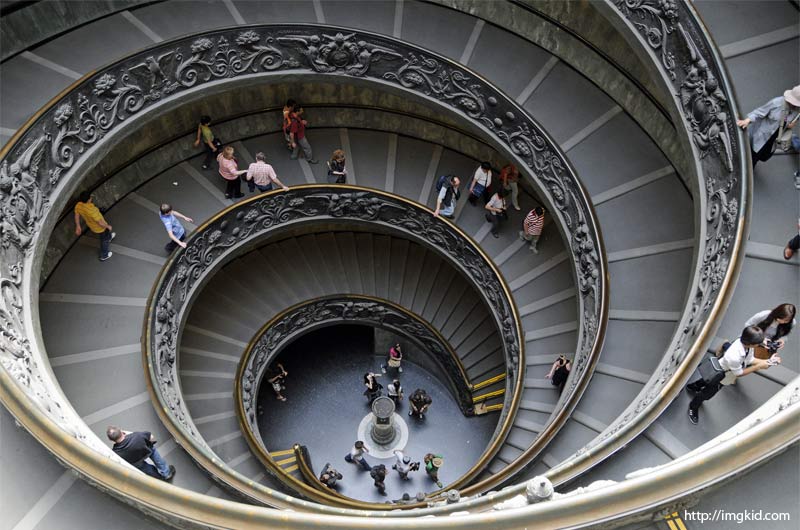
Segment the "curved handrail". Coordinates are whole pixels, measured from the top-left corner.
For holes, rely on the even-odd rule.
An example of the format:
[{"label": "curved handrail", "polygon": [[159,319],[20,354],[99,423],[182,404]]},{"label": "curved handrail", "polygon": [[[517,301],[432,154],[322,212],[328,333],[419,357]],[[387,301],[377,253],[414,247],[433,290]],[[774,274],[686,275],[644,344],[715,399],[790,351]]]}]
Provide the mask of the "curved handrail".
[{"label": "curved handrail", "polygon": [[[697,173],[702,180],[694,203],[699,223],[693,281],[690,290],[690,300],[660,364],[635,400],[600,435],[567,459],[544,473],[554,484],[564,483],[603,461],[628,443],[647,428],[680,392],[706,351],[732,295],[738,274],[744,260],[744,247],[748,231],[752,192],[752,177],[749,144],[745,134],[735,126],[736,108],[734,91],[721,58],[705,28],[689,2],[654,2],[634,0],[603,0],[609,11],[615,14],[661,67],[663,81],[674,95],[674,102],[683,117],[685,130],[694,144]],[[493,497],[493,501],[509,498],[524,490],[524,484],[518,484]]]},{"label": "curved handrail", "polygon": [[[448,110],[484,133],[498,149],[509,154],[561,222],[560,228],[568,233],[575,256],[574,270],[580,286],[579,309],[581,317],[576,361],[561,402],[570,408],[579,399],[583,381],[590,373],[601,347],[607,307],[604,260],[600,233],[587,196],[561,151],[542,129],[519,106],[484,79],[439,55],[393,39],[361,31],[309,25],[253,26],[222,29],[160,43],[83,77],[43,108],[0,150],[1,171],[0,204],[16,206],[3,227],[6,243],[0,251],[2,257],[0,321],[5,331],[0,344],[4,374],[3,383],[17,385],[30,399],[14,411],[22,425],[35,425],[44,414],[50,429],[65,430],[108,457],[110,449],[86,427],[58,389],[36,330],[35,312],[37,275],[43,249],[55,218],[80,179],[81,169],[95,163],[96,157],[129,121],[134,121],[145,112],[188,97],[206,84],[285,72],[343,75],[374,81]],[[139,68],[154,56],[162,58],[158,69]],[[90,467],[66,460],[75,469],[84,470]],[[137,489],[129,498],[147,497],[146,493]],[[511,401],[518,403],[520,394],[518,386]],[[61,458],[57,445],[47,447]],[[3,388],[3,397],[12,391]]]},{"label": "curved handrail", "polygon": [[449,378],[455,388],[455,395],[464,414],[468,415],[471,404],[472,385],[461,360],[451,345],[431,323],[409,310],[387,299],[355,293],[316,297],[289,307],[274,316],[259,329],[248,343],[239,362],[236,373],[234,395],[240,420],[248,426],[258,441],[262,438],[256,419],[256,400],[267,369],[277,356],[291,341],[319,326],[333,322],[355,322],[388,329],[419,345],[430,355]]},{"label": "curved handrail", "polygon": [[[266,370],[283,348],[304,334],[333,322],[353,322],[388,329],[418,344],[429,353],[443,370],[455,387],[456,395],[465,414],[472,405],[469,380],[459,357],[444,337],[429,323],[421,317],[402,307],[385,299],[363,295],[349,294],[324,296],[296,304],[277,314],[258,330],[248,344],[238,365],[235,378],[234,396],[236,413],[240,428],[251,450],[271,475],[289,487],[319,502],[331,501],[326,494],[336,493],[325,487],[318,488],[315,481],[310,484],[317,491],[308,491],[308,484],[286,473],[271,457],[265,445],[257,422],[255,401],[260,392]],[[335,501],[340,502],[342,496],[336,495]]]},{"label": "curved handrail", "polygon": [[[698,306],[696,318],[691,318],[688,323],[695,324],[689,331],[700,326],[703,333],[692,332],[703,340],[710,338],[711,328],[702,323],[713,322],[724,307],[724,300],[732,291],[732,281],[740,258],[743,235],[746,231],[746,222],[740,213],[750,207],[745,199],[737,204],[728,199],[749,198],[744,190],[738,196],[734,189],[713,188],[705,189],[704,202],[711,196],[716,203],[715,209],[718,213],[711,218],[703,217],[707,225],[714,221],[721,221],[721,216],[730,217],[731,204],[737,205],[733,217],[737,220],[731,224],[736,225],[736,236],[732,245],[730,241],[716,244],[721,253],[712,252],[708,255],[711,261],[706,263],[709,282],[701,291],[699,285],[692,289],[695,294],[701,294],[701,302]],[[754,449],[748,454],[762,457],[782,447],[791,439],[784,436],[779,440],[773,437],[781,428],[786,433],[789,425],[795,432],[798,419],[797,406],[788,409],[784,409],[778,414],[765,420],[737,441]],[[707,467],[709,475],[714,477],[732,474],[734,469],[742,470],[744,467],[741,449],[737,446],[732,451],[730,446],[735,444],[716,447],[702,460],[709,463]],[[11,380],[6,373],[2,373],[4,402],[13,404],[18,414],[24,412],[31,425],[35,426],[50,435],[54,434],[52,426],[43,416],[30,414],[31,410],[28,404],[18,400],[14,402],[13,397],[25,399],[16,385],[8,386]],[[736,143],[726,146],[735,155],[738,147],[737,164],[737,179],[743,188],[749,189],[749,171],[746,170],[749,154],[746,149],[740,147],[747,144],[742,141],[741,134],[732,135],[728,134],[727,141]],[[724,72],[720,66],[721,62],[713,48],[708,46],[709,41],[701,25],[700,27],[704,48],[699,56],[701,60],[717,69],[717,81],[721,78],[725,80],[725,90],[723,94],[731,103],[731,108],[734,108],[731,89]],[[704,131],[700,128],[698,142],[705,143],[710,138],[708,133],[719,127],[719,123],[713,123]],[[75,451],[76,442],[69,437],[70,449],[83,455],[87,461],[92,461],[92,454],[83,446],[77,447],[83,451]],[[649,484],[651,488],[669,485],[668,481],[658,477]],[[615,501],[624,502],[624,497],[605,497],[602,501],[610,505]],[[696,358],[697,351],[702,351],[702,348],[695,348],[694,353],[690,353],[683,359]],[[299,529],[303,523],[303,516],[297,513],[296,525]],[[681,3],[681,11],[689,10],[690,18],[694,16],[691,8]],[[684,362],[676,373],[685,374],[688,368]],[[721,172],[711,181],[716,182],[723,180],[725,172]],[[517,521],[521,522],[529,520],[528,515],[520,513]],[[728,120],[733,117],[725,117],[725,131],[731,132]],[[684,474],[684,484],[692,481],[690,474]],[[709,146],[714,147],[713,141],[700,151],[710,152]],[[700,24],[695,20],[684,20],[684,24]],[[719,267],[719,262],[727,260],[726,266]],[[680,363],[680,358],[671,360],[671,364]],[[768,448],[760,452],[759,448],[767,446],[762,444],[770,444]],[[746,167],[744,173],[738,173],[742,167]],[[690,463],[695,466],[701,460],[697,460]],[[695,57],[689,64],[698,63]],[[630,488],[642,487],[642,482],[637,485]],[[675,24],[671,23],[668,27],[676,28]],[[731,225],[729,218],[724,224]],[[498,523],[497,528],[506,526]],[[666,2],[664,6],[675,5]],[[207,520],[220,520],[211,517]],[[669,15],[670,20],[676,15]],[[557,521],[554,517],[549,521]],[[638,497],[635,502],[641,502]],[[353,527],[359,527],[354,522]],[[475,518],[474,523],[480,522]],[[703,191],[704,185],[699,187]],[[632,506],[629,502],[625,506]],[[568,503],[560,506],[569,506]],[[732,262],[730,256],[735,258]],[[722,209],[725,213],[719,213]]]},{"label": "curved handrail", "polygon": [[680,392],[707,349],[733,294],[734,286],[745,257],[744,247],[749,229],[749,216],[752,200],[752,172],[749,143],[745,135],[735,124],[737,109],[734,91],[721,58],[707,31],[689,2],[662,2],[653,4],[628,0],[604,1],[637,37],[642,47],[658,58],[664,82],[675,96],[675,104],[683,117],[685,129],[695,148],[695,162],[702,181],[695,203],[699,221],[695,271],[690,291],[690,303],[684,310],[677,330],[661,362],[649,381],[628,408],[595,439],[573,456],[569,462],[549,470],[556,482],[563,482],[605,459],[646,429]]},{"label": "curved handrail", "polygon": [[[162,419],[181,446],[203,467],[219,480],[250,497],[268,503],[271,499],[269,489],[245,479],[218,459],[197,430],[181,394],[177,365],[180,333],[195,296],[215,271],[244,251],[290,229],[294,233],[310,223],[365,225],[421,243],[439,254],[476,286],[501,335],[507,370],[514,373],[511,390],[505,400],[506,406],[490,444],[475,464],[452,484],[457,488],[478,474],[499,449],[511,427],[524,377],[524,351],[518,314],[509,290],[500,273],[489,258],[467,235],[449,221],[434,217],[430,210],[404,198],[384,192],[348,185],[301,185],[286,191],[276,190],[233,204],[198,227],[186,241],[187,246],[173,254],[163,268],[148,300],[148,311],[142,335],[142,346],[148,389]],[[362,509],[386,509],[386,505],[325,497],[326,501]],[[305,493],[312,497],[315,493],[306,489]]]}]

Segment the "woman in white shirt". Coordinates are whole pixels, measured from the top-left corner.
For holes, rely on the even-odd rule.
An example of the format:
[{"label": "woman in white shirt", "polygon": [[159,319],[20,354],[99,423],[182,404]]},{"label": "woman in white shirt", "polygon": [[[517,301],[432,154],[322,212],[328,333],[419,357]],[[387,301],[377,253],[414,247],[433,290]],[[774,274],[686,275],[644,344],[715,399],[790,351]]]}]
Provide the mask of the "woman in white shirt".
[{"label": "woman in white shirt", "polygon": [[469,187],[470,194],[468,199],[471,205],[475,205],[479,197],[484,197],[484,204],[486,201],[486,197],[491,186],[492,178],[491,164],[488,162],[482,162],[479,168],[477,168]]},{"label": "woman in white shirt", "polygon": [[[747,320],[745,324],[746,327],[755,326],[762,330],[766,339],[777,343],[777,350],[781,349],[785,343],[784,337],[788,335],[792,330],[795,324],[796,307],[792,304],[784,303],[771,310],[760,311]],[[767,359],[775,352],[770,353],[766,347],[758,347],[755,354],[756,358]]]}]

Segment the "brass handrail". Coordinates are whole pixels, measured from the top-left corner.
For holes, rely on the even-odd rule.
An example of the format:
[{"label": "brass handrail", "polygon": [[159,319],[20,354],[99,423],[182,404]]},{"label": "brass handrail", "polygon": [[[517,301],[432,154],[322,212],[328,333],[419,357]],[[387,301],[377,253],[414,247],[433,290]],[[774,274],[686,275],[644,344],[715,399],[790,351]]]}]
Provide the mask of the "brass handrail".
[{"label": "brass handrail", "polygon": [[471,390],[478,390],[499,382],[506,378],[506,372],[503,373],[485,380],[470,386]]},{"label": "brass handrail", "polygon": [[[244,401],[243,382],[246,372],[251,371],[251,364],[257,348],[266,332],[302,308],[328,301],[348,300],[373,302],[393,309],[426,328],[446,350],[454,364],[459,367],[464,389],[468,393],[469,380],[460,359],[452,347],[436,328],[418,315],[388,300],[372,296],[362,295],[327,295],[299,303],[289,307],[274,316],[257,331],[250,340],[238,364],[234,382],[234,395],[236,414],[240,428],[248,445],[257,458],[276,479],[308,498],[331,505],[338,505],[361,508],[366,504],[359,501],[354,504],[349,503],[352,499],[326,487],[318,488],[316,482],[300,481],[281,468],[274,460],[264,445],[256,423],[248,417]],[[263,370],[253,375],[256,383],[249,392],[255,400],[264,377]],[[410,503],[399,507],[403,509],[424,507],[426,504]],[[292,336],[283,339],[274,349],[279,350],[289,340],[295,340]],[[265,358],[262,363],[265,369],[270,362],[270,358]],[[302,463],[298,460],[301,472],[306,475],[303,470]],[[385,508],[384,502],[377,505]],[[312,326],[316,323],[308,322]]]},{"label": "brass handrail", "polygon": [[[231,74],[251,77],[281,70],[295,72],[304,69],[320,74],[320,59],[310,62],[298,34],[317,39],[324,32],[342,30],[345,41],[358,34],[356,49],[363,51],[342,66],[340,53],[330,71],[355,77],[376,76],[382,84],[444,108],[482,130],[500,150],[510,155],[572,235],[576,255],[575,272],[584,287],[578,304],[582,311],[580,339],[589,341],[579,352],[585,355],[585,365],[577,362],[568,385],[569,405],[574,405],[600,345],[596,331],[602,328],[600,308],[607,297],[597,253],[602,256],[601,239],[584,190],[576,182],[574,172],[554,142],[520,107],[482,77],[434,53],[393,39],[358,30],[297,24],[265,27],[274,32],[264,39],[264,26],[246,26],[212,31],[166,41],[129,56],[100,71],[81,78],[61,99],[53,100],[24,125],[0,153],[3,163],[29,171],[41,199],[22,230],[31,233],[31,239],[12,243],[12,251],[3,248],[3,262],[14,266],[0,272],[0,281],[4,281],[7,313],[15,346],[2,344],[4,353],[26,360],[47,400],[52,398],[54,406],[46,410],[32,401],[15,411],[26,411],[16,417],[26,427],[41,420],[53,430],[66,429],[97,447],[103,444],[81,421],[58,421],[51,411],[70,409],[45,366],[46,356],[35,331],[35,312],[28,308],[37,295],[32,289],[42,257],[38,250],[51,229],[54,205],[60,205],[77,185],[79,169],[92,163],[86,153],[96,153],[132,117],[144,114],[142,110],[187,96],[211,79],[230,79]],[[133,73],[133,69],[160,49],[173,51],[164,79],[154,79],[147,69]],[[32,397],[34,389],[4,363],[2,383],[17,386],[2,395],[19,391]],[[236,53],[245,61],[227,64],[231,70],[207,68],[209,54],[220,52],[229,58]],[[272,503],[282,507],[301,506],[293,500],[273,492]],[[80,462],[64,459],[54,444],[47,447],[75,469],[87,470]],[[392,58],[374,62],[366,59],[380,49]],[[441,75],[451,77],[445,89],[437,88]],[[511,404],[519,402],[521,384],[517,384]],[[327,511],[326,507],[302,505],[309,510]],[[515,322],[508,323],[520,333],[519,324],[514,307]],[[521,362],[515,382],[519,383],[524,366]],[[11,313],[24,313],[24,325]],[[138,506],[146,512],[158,503]],[[46,156],[41,156],[45,142],[50,143]],[[503,414],[513,415],[514,407]],[[92,475],[84,472],[84,476],[92,481]]]},{"label": "brass handrail", "polygon": [[[243,200],[222,210],[200,225],[187,239],[187,248],[177,250],[164,265],[148,299],[142,339],[143,361],[147,376],[145,380],[159,416],[182,447],[218,480],[260,502],[272,502],[271,490],[242,477],[217,459],[206,445],[197,438],[191,417],[183,404],[178,417],[174,411],[175,407],[156,386],[166,388],[177,394],[180,384],[172,367],[169,372],[160,371],[161,359],[172,356],[170,351],[179,349],[172,338],[168,340],[169,350],[161,351],[155,331],[163,325],[169,334],[180,328],[178,318],[185,318],[187,300],[197,294],[191,286],[185,286],[182,301],[184,308],[176,313],[169,296],[161,292],[189,273],[180,269],[188,267],[187,256],[198,256],[195,252],[204,252],[201,264],[213,261],[217,268],[234,257],[237,247],[248,245],[253,238],[264,237],[264,230],[255,232],[248,228],[249,212],[268,211],[273,222],[277,221],[282,208],[290,209],[298,216],[311,215],[314,220],[348,219],[348,212],[356,213],[360,207],[368,214],[383,207],[381,201],[403,205],[409,212],[389,224],[382,220],[383,229],[392,229],[411,238],[422,238],[425,228],[418,223],[434,222],[455,236],[464,255],[449,255],[467,276],[482,275],[485,282],[494,281],[503,296],[495,299],[497,304],[505,304],[511,316],[507,324],[513,326],[514,334],[505,336],[506,350],[513,339],[519,347],[516,361],[506,358],[510,369],[524,365],[524,348],[517,310],[507,285],[493,262],[475,242],[455,224],[443,218],[434,218],[429,210],[403,197],[385,192],[346,184],[312,185],[293,186],[289,191],[275,190]],[[499,450],[513,424],[514,414],[520,402],[524,370],[518,369],[512,393],[506,397],[504,416],[493,437],[492,441],[478,460],[467,472],[452,483],[451,487],[460,487],[480,472]],[[384,510],[389,509],[386,505],[348,499],[344,504],[351,508]],[[492,280],[477,269],[474,262],[469,270],[457,260],[468,259],[471,254],[494,276]],[[215,255],[206,239],[222,244],[221,254]],[[433,231],[427,234],[443,246],[448,241]],[[300,211],[304,206],[301,196],[316,200],[306,211]],[[322,204],[329,204],[328,208],[337,213],[335,217],[323,215]],[[415,227],[414,231],[401,231],[404,218]],[[228,235],[242,233],[248,238],[234,244],[235,237]],[[321,493],[305,490],[311,498],[322,498]],[[192,281],[200,283],[204,274],[192,274]],[[483,289],[483,296],[498,295]],[[170,373],[170,380],[161,380],[165,373]],[[266,201],[280,201],[281,206],[274,205]],[[492,307],[495,319],[501,318],[496,314],[497,308]],[[443,257],[448,258],[446,251],[438,250]]]}]

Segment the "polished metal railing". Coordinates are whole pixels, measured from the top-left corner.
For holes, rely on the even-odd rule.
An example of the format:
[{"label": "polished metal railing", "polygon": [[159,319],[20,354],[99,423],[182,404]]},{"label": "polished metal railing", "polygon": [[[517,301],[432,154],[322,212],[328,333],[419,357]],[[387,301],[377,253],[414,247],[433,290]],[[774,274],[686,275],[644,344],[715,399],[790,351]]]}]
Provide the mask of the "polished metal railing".
[{"label": "polished metal railing", "polygon": [[[92,72],[62,92],[25,124],[0,151],[0,204],[3,210],[0,286],[2,400],[24,427],[48,429],[48,448],[91,481],[88,470],[97,469],[61,455],[84,455],[83,451],[68,452],[62,434],[110,458],[109,448],[86,427],[61,393],[50,369],[37,329],[36,305],[39,268],[50,231],[87,168],[93,166],[129,123],[144,120],[149,111],[180,103],[204,88],[244,80],[306,74],[332,79],[343,76],[373,83],[444,110],[481,132],[493,145],[521,167],[522,172],[556,216],[574,254],[574,266],[579,285],[580,330],[575,365],[560,403],[567,414],[580,396],[600,350],[607,311],[606,274],[599,231],[586,194],[564,156],[549,137],[519,106],[481,77],[436,54],[393,39],[364,32],[326,26],[298,25],[290,26],[255,26],[220,30],[165,42],[130,56],[98,72]],[[520,396],[521,369],[507,379],[509,405],[501,414],[512,415]],[[509,350],[522,346],[510,336],[519,325],[512,312],[502,325]],[[167,409],[179,416],[185,414],[176,387],[167,391]],[[150,496],[136,488],[125,491],[129,501]],[[564,414],[553,419],[549,433],[554,434],[567,418]],[[292,501],[282,499],[275,504],[291,507]],[[169,365],[169,354],[159,359]]]},{"label": "polished metal railing", "polygon": [[[473,403],[470,381],[460,359],[450,344],[433,325],[418,315],[388,300],[359,294],[321,296],[292,306],[273,317],[258,330],[245,348],[236,372],[234,395],[236,412],[240,427],[251,450],[274,478],[306,497],[321,502],[332,503],[327,494],[335,493],[315,480],[310,483],[304,472],[304,482],[285,472],[271,456],[266,446],[269,442],[269,435],[260,431],[258,419],[258,400],[268,370],[282,350],[300,337],[316,329],[333,324],[355,323],[388,330],[419,346],[428,360],[437,366],[465,415],[472,415]],[[334,495],[333,502],[341,502],[341,496]]]},{"label": "polished metal railing", "polygon": [[[296,234],[318,225],[348,229],[359,227],[391,234],[417,242],[437,253],[472,284],[481,297],[500,335],[507,370],[515,375],[491,442],[476,464],[454,482],[454,487],[459,487],[475,476],[500,448],[512,424],[516,406],[514,402],[522,385],[520,365],[524,366],[523,337],[510,291],[493,263],[469,237],[449,221],[435,217],[429,209],[396,195],[347,185],[305,185],[263,194],[230,206],[201,225],[186,241],[187,247],[176,252],[164,266],[148,301],[149,310],[143,333],[143,350],[148,377],[148,387],[162,419],[183,448],[216,479],[252,498],[269,503],[272,497],[269,489],[247,480],[220,461],[197,430],[182,395],[177,365],[181,329],[194,300],[204,284],[225,264],[253,248],[288,232]],[[312,325],[315,320],[304,313],[324,303],[302,305],[290,311],[258,337],[255,346],[266,345],[241,364],[237,388],[249,387],[248,395],[252,396],[252,387],[267,365],[277,337],[288,338],[295,330],[288,324],[299,321]],[[377,505],[325,495],[312,489],[292,484],[310,498],[345,507],[385,509],[385,504]],[[334,319],[357,318],[357,311],[334,299],[327,311]],[[260,446],[250,430],[245,429],[251,445]],[[253,427],[245,409],[245,427]],[[333,308],[338,303],[343,314]],[[390,323],[388,318],[381,321],[384,326]],[[383,304],[384,313],[392,308]],[[435,334],[430,344],[436,346]]]}]

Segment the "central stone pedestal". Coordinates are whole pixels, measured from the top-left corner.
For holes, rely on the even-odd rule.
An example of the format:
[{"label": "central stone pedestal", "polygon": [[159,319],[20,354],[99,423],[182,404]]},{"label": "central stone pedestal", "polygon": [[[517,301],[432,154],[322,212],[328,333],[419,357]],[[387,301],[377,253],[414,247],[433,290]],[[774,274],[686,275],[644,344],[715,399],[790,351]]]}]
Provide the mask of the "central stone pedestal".
[{"label": "central stone pedestal", "polygon": [[370,455],[379,459],[393,457],[393,450],[403,450],[408,442],[409,432],[408,426],[402,417],[395,412],[395,405],[393,399],[386,397],[379,397],[372,403],[372,412],[366,415],[361,421],[358,427],[357,439],[366,441],[370,448]]},{"label": "central stone pedestal", "polygon": [[395,405],[393,399],[386,397],[379,397],[372,402],[372,410],[373,420],[370,434],[372,439],[376,444],[383,445],[387,445],[391,443],[397,435],[393,420]]}]

